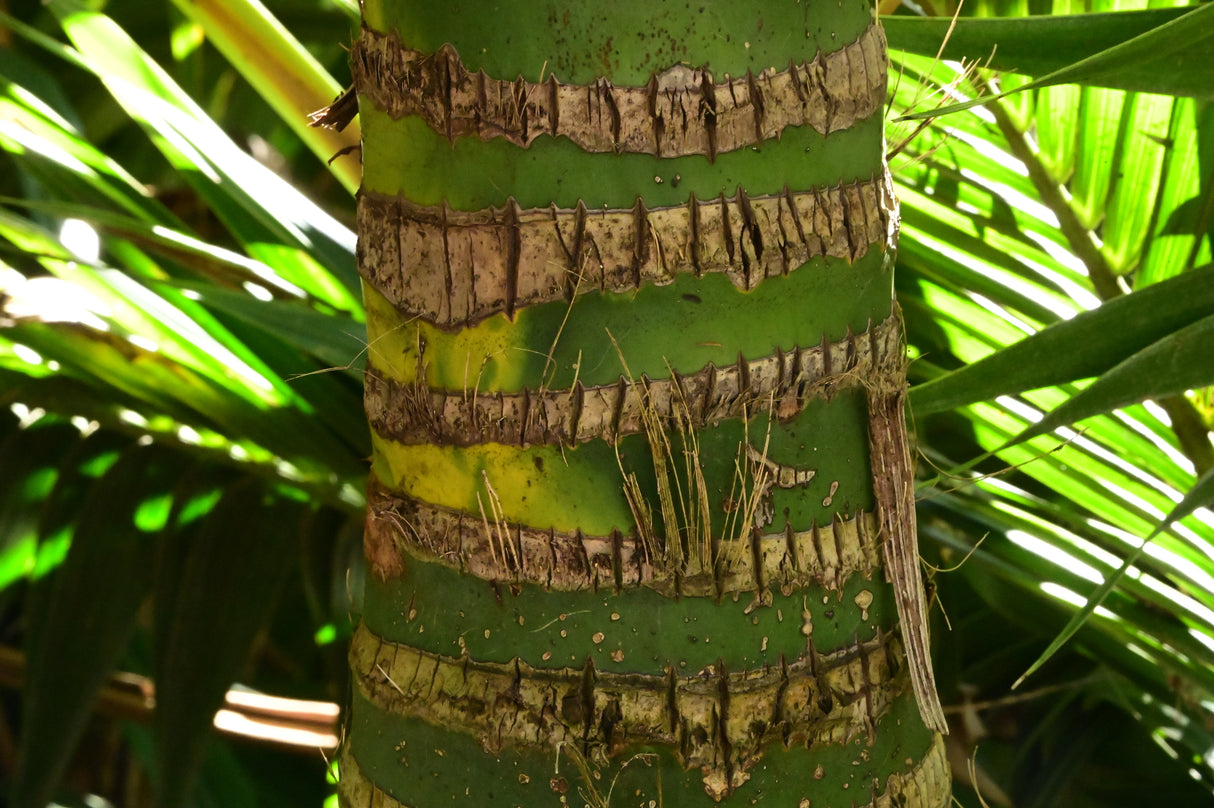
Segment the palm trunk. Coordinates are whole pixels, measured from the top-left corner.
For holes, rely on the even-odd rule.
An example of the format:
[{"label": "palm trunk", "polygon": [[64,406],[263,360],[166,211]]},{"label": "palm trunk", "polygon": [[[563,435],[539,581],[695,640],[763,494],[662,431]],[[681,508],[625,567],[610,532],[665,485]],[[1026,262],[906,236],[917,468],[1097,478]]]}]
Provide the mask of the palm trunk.
[{"label": "palm trunk", "polygon": [[371,568],[363,617],[350,654],[355,687],[342,768],[342,796],[348,806],[677,806],[709,803],[796,805],[945,805],[948,789],[915,545],[910,464],[903,417],[904,358],[891,274],[897,212],[883,160],[884,38],[866,3],[535,2],[410,3],[368,0],[353,62],[365,137],[359,256],[368,311],[367,407],[375,441],[365,545]]}]

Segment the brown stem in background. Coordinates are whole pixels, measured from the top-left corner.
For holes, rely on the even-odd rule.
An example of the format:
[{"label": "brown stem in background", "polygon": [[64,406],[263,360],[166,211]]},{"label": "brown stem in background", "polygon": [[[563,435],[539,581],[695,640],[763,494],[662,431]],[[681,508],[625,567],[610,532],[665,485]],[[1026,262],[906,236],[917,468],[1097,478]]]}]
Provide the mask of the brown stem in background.
[{"label": "brown stem in background", "polygon": [[[284,699],[243,690],[230,690],[217,716],[216,729],[227,734],[266,743],[284,749],[314,755],[319,748],[333,749],[337,744],[337,707],[326,703]],[[104,684],[94,703],[94,711],[102,715],[147,725],[151,724],[155,703],[154,684],[150,678],[128,673],[115,673]],[[0,645],[0,687],[22,689],[27,675],[27,660],[20,650]],[[8,766],[8,760],[0,756],[0,762]]]},{"label": "brown stem in background", "polygon": [[1214,448],[1211,444],[1208,435],[1208,428],[1199,412],[1188,399],[1181,395],[1174,395],[1158,400],[1171,421],[1171,428],[1176,435],[1182,451],[1194,465],[1196,475],[1200,476],[1210,469],[1214,467]]},{"label": "brown stem in background", "polygon": [[17,741],[4,712],[0,710],[0,775],[8,782],[13,782],[16,774],[18,751]]}]

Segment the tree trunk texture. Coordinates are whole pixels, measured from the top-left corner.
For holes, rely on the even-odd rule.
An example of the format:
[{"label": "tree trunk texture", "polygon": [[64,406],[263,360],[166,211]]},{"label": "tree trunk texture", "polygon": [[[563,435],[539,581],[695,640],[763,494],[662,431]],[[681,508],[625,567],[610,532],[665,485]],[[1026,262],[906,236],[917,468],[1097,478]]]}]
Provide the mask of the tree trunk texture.
[{"label": "tree trunk texture", "polygon": [[561,806],[668,808],[699,805],[942,806],[950,799],[915,538],[911,464],[903,413],[906,362],[891,275],[898,214],[883,156],[882,116],[887,70],[884,35],[866,1],[707,2],[522,0],[426,2],[365,1],[363,32],[351,55],[364,133],[364,181],[357,207],[369,334],[366,403],[374,437],[365,546],[371,572],[351,654],[354,690],[341,766],[341,798],[348,807]]}]

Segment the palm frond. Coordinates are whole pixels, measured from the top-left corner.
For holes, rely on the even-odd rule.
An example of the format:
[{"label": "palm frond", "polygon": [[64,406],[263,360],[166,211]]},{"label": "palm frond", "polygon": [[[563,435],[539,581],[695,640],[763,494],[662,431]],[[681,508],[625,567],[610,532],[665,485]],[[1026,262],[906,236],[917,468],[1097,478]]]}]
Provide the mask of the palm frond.
[{"label": "palm frond", "polygon": [[[1189,214],[1209,195],[1210,175],[1194,168],[1203,127],[1191,100],[1089,87],[1029,88],[1022,94],[937,117],[894,158],[904,209],[899,288],[919,385],[911,391],[925,470],[920,508],[924,536],[937,542],[941,567],[965,560],[959,573],[937,575],[942,605],[957,623],[949,592],[962,592],[1003,617],[997,624],[1019,659],[992,675],[989,660],[963,657],[957,685],[983,683],[976,700],[1005,699],[1003,712],[972,713],[980,725],[1034,710],[1010,689],[1058,633],[1109,580],[1117,583],[1056,659],[1021,685],[1021,690],[1047,689],[1086,666],[1081,685],[1054,693],[1057,704],[1076,693],[1110,702],[1139,721],[1143,731],[1208,791],[1214,782],[1208,756],[1214,632],[1214,515],[1190,501],[1190,514],[1146,546],[1123,577],[1117,573],[1194,485],[1196,471],[1207,467],[1209,412],[1201,410],[1202,388],[1214,381],[1205,362],[1184,353],[1214,310],[1208,296],[1209,222]],[[925,112],[920,87],[940,88],[942,108],[1026,84],[1026,79],[911,55],[896,58],[900,79],[893,96],[893,113]],[[1020,734],[1021,754],[1002,770],[1016,805],[1076,800],[1062,775]],[[1054,25],[1060,33],[1069,20],[1042,17],[1024,25],[1047,40]],[[1000,741],[987,739],[978,760],[997,761]],[[944,646],[963,648],[973,640],[944,634]]]}]

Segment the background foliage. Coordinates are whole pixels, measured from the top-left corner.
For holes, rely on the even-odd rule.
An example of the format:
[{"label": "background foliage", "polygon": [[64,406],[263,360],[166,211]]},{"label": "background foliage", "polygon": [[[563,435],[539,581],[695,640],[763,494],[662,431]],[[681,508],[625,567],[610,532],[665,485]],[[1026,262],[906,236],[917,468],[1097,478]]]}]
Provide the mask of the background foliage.
[{"label": "background foliage", "polygon": [[[324,707],[344,700],[344,648],[361,578],[361,487],[368,447],[360,400],[361,311],[351,228],[357,155],[324,161],[356,136],[303,128],[305,114],[328,103],[347,74],[343,46],[357,31],[354,2],[107,2],[9,0],[0,34],[0,136],[8,166],[0,175],[0,690],[0,768],[14,805],[117,803],[238,806],[318,803],[327,798]],[[1105,4],[982,2],[964,8],[965,16],[1004,18],[957,25],[946,62],[933,59],[948,21],[953,9],[905,2],[886,26],[894,52],[888,117],[891,164],[904,205],[898,286],[912,354],[912,402],[920,449],[922,554],[934,573],[939,675],[957,778],[975,776],[989,805],[1203,804],[1214,790],[1214,518],[1207,509],[1214,396],[1214,269],[1210,269],[1214,189],[1214,131],[1202,50],[1214,41],[1213,6],[1094,16]],[[1064,646],[1015,690],[1010,689],[1095,593],[1109,592]],[[269,717],[228,690],[237,681],[243,690],[298,699]],[[999,101],[941,117],[899,117],[1022,87]],[[250,740],[251,724],[312,731],[296,744]],[[220,706],[246,724],[217,736],[208,731]],[[1079,61],[1078,67],[1035,86],[1013,68],[1039,78]],[[1178,502],[1185,518],[1153,537]],[[976,793],[959,784],[958,801],[978,806]]]}]

